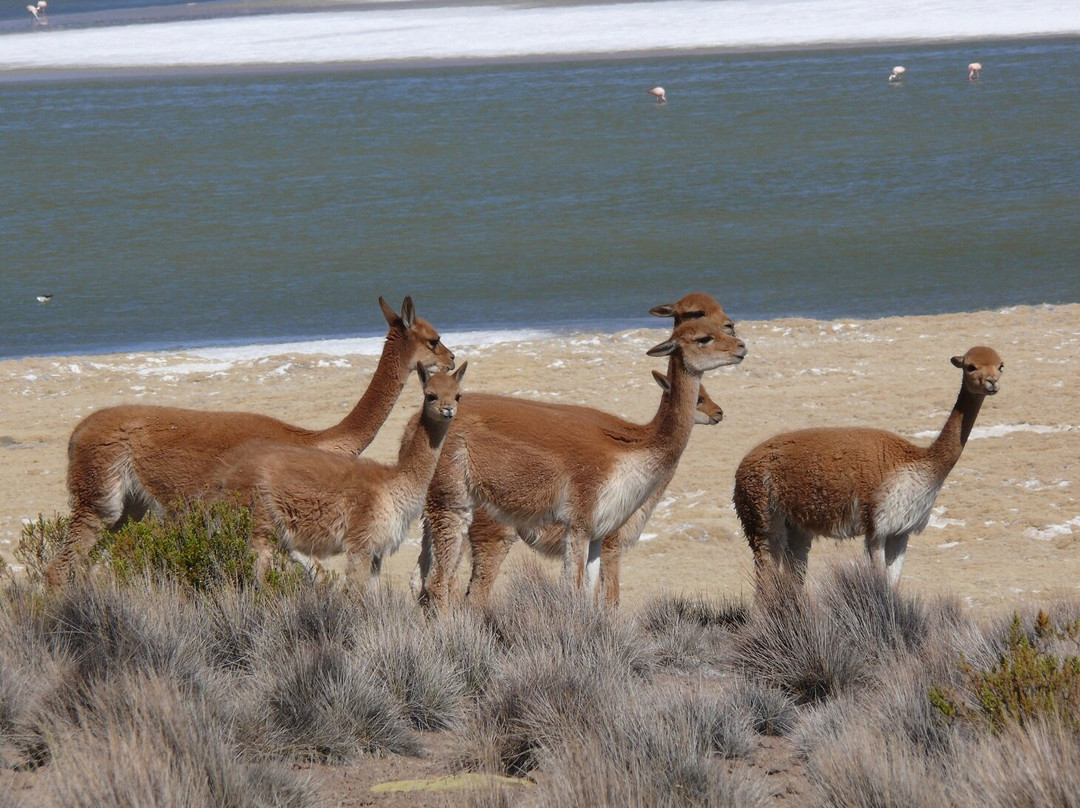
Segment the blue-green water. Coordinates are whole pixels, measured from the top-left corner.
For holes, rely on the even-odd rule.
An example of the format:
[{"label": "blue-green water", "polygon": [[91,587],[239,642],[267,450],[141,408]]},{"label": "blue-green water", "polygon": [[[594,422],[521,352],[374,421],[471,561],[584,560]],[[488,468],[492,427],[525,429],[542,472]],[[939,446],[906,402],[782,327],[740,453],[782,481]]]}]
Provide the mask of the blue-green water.
[{"label": "blue-green water", "polygon": [[[540,326],[611,328],[645,322],[648,307],[696,289],[712,292],[736,320],[790,315],[867,317],[984,309],[1026,303],[1080,301],[1080,110],[1075,99],[1080,42],[1069,40],[872,50],[846,50],[422,70],[310,71],[225,76],[41,81],[0,85],[0,357],[253,342],[380,333],[384,326],[375,298],[413,296],[421,313],[444,330]],[[970,83],[963,68],[973,52],[994,69]],[[670,103],[657,106],[643,90],[660,82],[668,88]],[[909,68],[902,87],[885,82],[894,62]],[[47,306],[35,303],[39,292],[55,295]]]}]

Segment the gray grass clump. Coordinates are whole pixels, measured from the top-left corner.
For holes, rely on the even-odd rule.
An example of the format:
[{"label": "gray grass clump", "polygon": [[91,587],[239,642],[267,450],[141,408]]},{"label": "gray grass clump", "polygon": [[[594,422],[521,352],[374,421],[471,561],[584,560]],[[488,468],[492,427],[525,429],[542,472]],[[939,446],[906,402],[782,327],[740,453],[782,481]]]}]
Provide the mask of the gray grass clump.
[{"label": "gray grass clump", "polygon": [[794,727],[798,717],[798,710],[792,697],[779,689],[762,685],[743,678],[737,678],[725,693],[725,698],[730,707],[740,711],[745,716],[756,733],[766,736],[787,736]]},{"label": "gray grass clump", "polygon": [[552,658],[542,651],[532,650],[507,660],[480,703],[465,733],[465,759],[473,765],[492,769],[511,776],[522,776],[538,768],[561,739],[601,721],[610,704],[612,695],[626,689],[626,675],[616,667],[595,665],[595,660],[584,658],[573,662],[564,658]]},{"label": "gray grass clump", "polygon": [[686,738],[690,747],[703,755],[715,754],[725,758],[741,758],[747,756],[756,744],[755,731],[749,716],[730,699],[698,690],[670,699],[670,695],[665,697],[666,704],[658,710],[659,721],[651,723],[662,728],[662,739],[673,737]]},{"label": "gray grass clump", "polygon": [[715,601],[702,595],[687,597],[665,593],[655,597],[646,602],[637,615],[639,628],[654,646],[657,665],[662,668],[681,670],[692,670],[718,663],[723,656],[723,645],[727,642],[729,630],[746,622],[750,613],[742,602],[725,600]]},{"label": "gray grass clump", "polygon": [[542,569],[533,562],[527,564],[511,578],[504,590],[484,610],[485,621],[501,650],[516,654],[526,651],[536,651],[572,662],[584,661],[588,664],[611,665],[636,675],[645,676],[655,668],[655,659],[650,648],[641,643],[636,629],[631,620],[597,602],[592,593],[581,592],[563,581],[551,581]]},{"label": "gray grass clump", "polygon": [[962,808],[983,808],[994,805],[1080,807],[1080,736],[1076,731],[1053,719],[1036,719],[1024,726],[1012,725],[1003,733],[971,740],[957,752],[952,778],[960,784],[955,789],[954,803]]},{"label": "gray grass clump", "polygon": [[807,768],[810,778],[821,790],[823,806],[839,808],[854,806],[927,806],[948,804],[945,771],[941,761],[919,754],[903,743],[882,735],[858,720],[846,720],[837,734],[819,739],[818,745],[807,758]]},{"label": "gray grass clump", "polygon": [[459,725],[464,716],[466,683],[458,668],[432,641],[432,637],[419,615],[417,621],[408,626],[392,622],[387,627],[371,627],[363,635],[357,654],[370,671],[374,679],[383,683],[414,727],[421,730],[441,730]]},{"label": "gray grass clump", "polygon": [[931,623],[928,611],[917,597],[906,595],[889,585],[884,572],[866,560],[858,562],[838,564],[830,568],[819,590],[821,607],[841,629],[846,628],[850,633],[852,643],[862,648],[864,652],[880,659],[916,651],[927,636]]},{"label": "gray grass clump", "polygon": [[798,704],[823,702],[847,690],[867,684],[873,673],[873,661],[867,655],[867,649],[852,641],[850,628],[842,625],[837,617],[826,610],[812,594],[779,579],[771,582],[766,579],[760,585],[750,620],[733,634],[729,661],[737,673],[788,693]]},{"label": "gray grass clump", "polygon": [[224,730],[204,702],[185,693],[161,676],[125,675],[97,688],[95,709],[79,713],[73,729],[64,734],[46,778],[51,804],[69,806],[131,805],[188,806],[196,805],[305,808],[316,804],[315,793],[279,764],[247,762],[237,757]]},{"label": "gray grass clump", "polygon": [[629,679],[627,686],[595,722],[575,727],[552,744],[546,772],[564,772],[563,776],[540,775],[538,791],[527,804],[542,806],[581,805],[674,806],[722,805],[729,806],[759,806],[767,803],[769,794],[764,782],[730,774],[723,760],[746,755],[754,745],[753,732],[745,716],[727,705],[715,694],[699,691],[678,695]]},{"label": "gray grass clump", "polygon": [[247,744],[263,753],[295,759],[334,763],[348,762],[365,753],[421,754],[421,745],[400,705],[388,690],[354,655],[339,645],[309,644],[297,648],[275,663],[265,660],[245,709],[240,734]]}]

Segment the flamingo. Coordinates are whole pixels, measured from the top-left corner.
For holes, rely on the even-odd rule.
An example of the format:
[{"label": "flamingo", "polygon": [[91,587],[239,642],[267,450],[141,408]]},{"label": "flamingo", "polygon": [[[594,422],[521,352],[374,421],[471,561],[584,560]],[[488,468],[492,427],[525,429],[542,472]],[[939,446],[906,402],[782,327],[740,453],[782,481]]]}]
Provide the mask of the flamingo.
[{"label": "flamingo", "polygon": [[46,0],[39,0],[35,5],[27,5],[26,7],[28,11],[34,17],[35,21],[40,19],[40,14],[44,13],[47,4]]},{"label": "flamingo", "polygon": [[980,72],[983,66],[978,62],[973,62],[968,65],[969,72],[968,77],[969,80],[976,80],[980,78]]},{"label": "flamingo", "polygon": [[656,86],[647,91],[649,94],[655,97],[658,103],[666,103],[667,100],[664,88],[660,86]]},{"label": "flamingo", "polygon": [[895,66],[892,71],[888,79],[889,83],[896,82],[902,82],[906,71],[905,66]]}]

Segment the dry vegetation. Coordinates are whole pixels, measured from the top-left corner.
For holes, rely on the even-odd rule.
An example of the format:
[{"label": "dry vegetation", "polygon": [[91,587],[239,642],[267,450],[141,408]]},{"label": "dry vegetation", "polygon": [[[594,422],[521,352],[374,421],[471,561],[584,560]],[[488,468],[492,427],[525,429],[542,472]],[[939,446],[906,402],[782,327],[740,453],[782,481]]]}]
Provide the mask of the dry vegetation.
[{"label": "dry vegetation", "polygon": [[[1043,610],[976,622],[954,600],[927,600],[891,590],[866,564],[834,566],[805,592],[777,585],[751,602],[659,595],[632,609],[613,612],[561,588],[536,566],[519,570],[487,608],[427,618],[404,592],[387,587],[372,595],[284,570],[256,589],[244,547],[243,513],[199,510],[166,524],[140,523],[98,545],[96,570],[60,594],[45,594],[35,581],[65,525],[45,519],[26,527],[19,553],[30,574],[5,583],[0,600],[0,803],[10,805],[316,806],[320,805],[625,806],[706,805],[1077,805],[1080,797],[1080,602],[1060,601]],[[420,779],[425,791],[374,790],[381,782]]]}]

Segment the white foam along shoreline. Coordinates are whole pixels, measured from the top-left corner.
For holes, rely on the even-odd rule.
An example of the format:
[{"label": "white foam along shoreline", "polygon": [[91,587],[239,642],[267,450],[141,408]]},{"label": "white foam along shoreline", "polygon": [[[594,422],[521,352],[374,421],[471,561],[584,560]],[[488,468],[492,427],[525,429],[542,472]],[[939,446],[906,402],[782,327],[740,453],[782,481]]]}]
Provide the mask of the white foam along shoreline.
[{"label": "white foam along shoreline", "polygon": [[[226,364],[237,362],[251,362],[276,357],[291,355],[317,355],[335,357],[360,356],[379,356],[386,338],[379,336],[274,343],[182,349],[154,355],[160,356],[181,357]],[[549,338],[557,335],[555,331],[538,329],[522,329],[518,330],[505,330],[445,332],[441,334],[444,343],[451,346],[456,352],[460,348],[483,349],[505,343]],[[196,364],[170,365],[170,372],[181,371],[186,368],[195,368]]]},{"label": "white foam along shoreline", "polygon": [[599,54],[843,45],[1080,35],[1080,3],[1072,0],[911,0],[900,4],[869,0],[654,0],[650,2],[559,5],[416,6],[265,15],[67,29],[39,26],[0,37],[0,73],[59,70],[195,68],[200,67],[392,62],[422,60],[519,59]]}]

